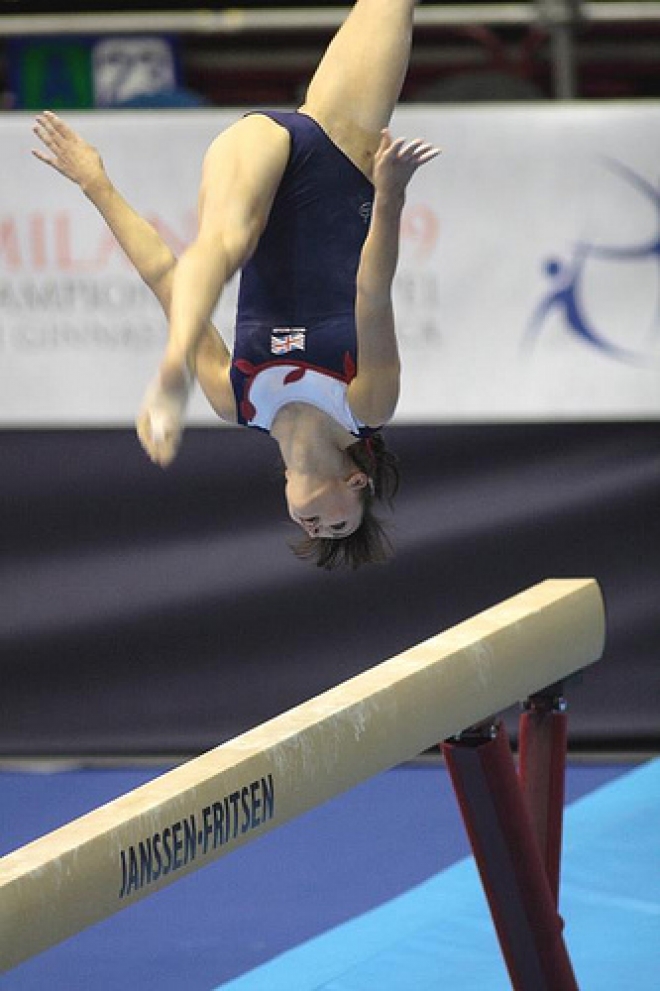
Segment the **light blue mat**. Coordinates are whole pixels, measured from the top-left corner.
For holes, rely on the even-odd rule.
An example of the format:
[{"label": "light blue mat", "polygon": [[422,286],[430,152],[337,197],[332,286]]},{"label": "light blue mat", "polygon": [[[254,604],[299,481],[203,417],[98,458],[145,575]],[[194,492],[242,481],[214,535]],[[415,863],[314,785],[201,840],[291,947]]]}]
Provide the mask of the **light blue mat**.
[{"label": "light blue mat", "polygon": [[[223,991],[435,991],[439,986],[467,991],[511,991],[477,872],[471,858],[457,864],[409,892],[282,955],[238,979],[222,984]],[[660,989],[660,760],[645,764],[569,806],[565,816],[561,911],[566,923],[565,935],[581,991],[624,991]]]}]

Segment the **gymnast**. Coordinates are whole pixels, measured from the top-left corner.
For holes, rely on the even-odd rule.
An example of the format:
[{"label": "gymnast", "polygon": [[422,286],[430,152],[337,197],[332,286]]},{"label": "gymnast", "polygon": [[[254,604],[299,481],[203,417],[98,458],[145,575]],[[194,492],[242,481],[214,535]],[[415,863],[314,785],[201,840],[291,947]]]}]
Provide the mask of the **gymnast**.
[{"label": "gymnast", "polygon": [[[34,150],[35,156],[78,184],[103,217],[143,280],[157,297],[169,321],[168,341],[156,376],[147,392],[136,424],[141,443],[153,461],[166,467],[179,448],[187,402],[195,379],[220,419],[267,431],[277,443],[285,466],[285,492],[289,515],[307,534],[293,551],[325,568],[385,561],[391,545],[372,507],[375,500],[391,501],[398,485],[397,461],[385,446],[379,429],[392,418],[398,400],[400,369],[391,296],[406,187],[419,167],[435,158],[439,150],[421,140],[392,139],[388,127],[409,63],[415,0],[357,0],[325,53],[308,88],[304,104],[295,112],[257,111],[243,117],[212,141],[203,162],[196,238],[177,260],[156,231],[127,204],[109,180],[99,154],[52,112],[39,114],[34,130],[48,151]],[[232,355],[210,320],[225,285],[240,269],[241,279]]]}]

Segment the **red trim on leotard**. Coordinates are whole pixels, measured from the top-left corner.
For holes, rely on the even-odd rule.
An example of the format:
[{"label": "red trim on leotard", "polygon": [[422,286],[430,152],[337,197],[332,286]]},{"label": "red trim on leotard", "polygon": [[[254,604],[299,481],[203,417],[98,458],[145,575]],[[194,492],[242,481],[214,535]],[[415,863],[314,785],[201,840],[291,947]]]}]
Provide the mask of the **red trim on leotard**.
[{"label": "red trim on leotard", "polygon": [[344,374],[340,374],[326,368],[309,363],[292,360],[274,360],[255,365],[245,359],[236,359],[233,366],[246,376],[246,381],[243,385],[243,397],[240,403],[240,414],[247,424],[256,416],[257,411],[250,399],[252,385],[258,373],[273,367],[294,366],[292,371],[285,376],[284,384],[289,384],[302,379],[307,371],[313,371],[334,379],[348,385],[356,375],[356,366],[351,354],[347,351],[344,356]]}]

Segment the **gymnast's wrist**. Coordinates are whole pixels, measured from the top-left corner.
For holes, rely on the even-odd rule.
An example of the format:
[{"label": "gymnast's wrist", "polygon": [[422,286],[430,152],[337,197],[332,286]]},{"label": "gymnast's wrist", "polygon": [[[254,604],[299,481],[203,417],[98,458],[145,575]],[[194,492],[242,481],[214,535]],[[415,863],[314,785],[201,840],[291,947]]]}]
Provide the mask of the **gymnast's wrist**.
[{"label": "gymnast's wrist", "polygon": [[399,215],[402,211],[405,204],[405,189],[397,188],[377,188],[375,200],[375,208],[384,214]]},{"label": "gymnast's wrist", "polygon": [[88,199],[95,203],[103,199],[112,194],[114,188],[105,170],[102,167],[86,178],[80,180],[79,184],[82,191]]}]

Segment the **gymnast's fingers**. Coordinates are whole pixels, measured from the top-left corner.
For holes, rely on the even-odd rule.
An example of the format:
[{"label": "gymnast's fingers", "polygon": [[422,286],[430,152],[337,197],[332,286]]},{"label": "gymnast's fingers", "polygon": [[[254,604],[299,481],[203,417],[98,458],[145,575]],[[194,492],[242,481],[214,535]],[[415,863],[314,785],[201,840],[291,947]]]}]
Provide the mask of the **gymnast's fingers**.
[{"label": "gymnast's fingers", "polygon": [[48,156],[42,151],[38,149],[32,149],[31,152],[34,157],[46,164],[54,167],[55,164],[53,159]]},{"label": "gymnast's fingers", "polygon": [[59,117],[53,111],[44,111],[43,116],[54,131],[63,137],[69,137],[74,133],[70,127]]},{"label": "gymnast's fingers", "polygon": [[406,157],[418,160],[423,157],[426,162],[426,156],[436,157],[440,153],[440,149],[430,143],[420,139],[416,139],[408,143],[404,150]]},{"label": "gymnast's fingers", "polygon": [[57,157],[52,157],[48,155],[40,149],[31,149],[31,153],[35,158],[57,171],[61,174],[65,174],[61,166]]},{"label": "gymnast's fingers", "polygon": [[441,154],[441,149],[428,144],[417,150],[416,162],[421,165],[426,164],[436,158]]},{"label": "gymnast's fingers", "polygon": [[61,148],[61,142],[57,135],[50,127],[48,123],[42,117],[38,117],[36,123],[33,128],[33,133],[41,140],[44,145],[57,154]]},{"label": "gymnast's fingers", "polygon": [[403,152],[407,144],[409,143],[407,138],[403,137],[400,137],[391,142],[388,151],[392,157],[399,157]]},{"label": "gymnast's fingers", "polygon": [[418,138],[407,141],[402,149],[402,155],[410,156],[416,153],[419,149],[419,148],[425,144],[424,140],[419,138]]},{"label": "gymnast's fingers", "polygon": [[80,142],[80,136],[68,125],[64,121],[51,111],[44,111],[44,117],[48,123],[52,134],[61,147],[65,147],[73,142]]}]

